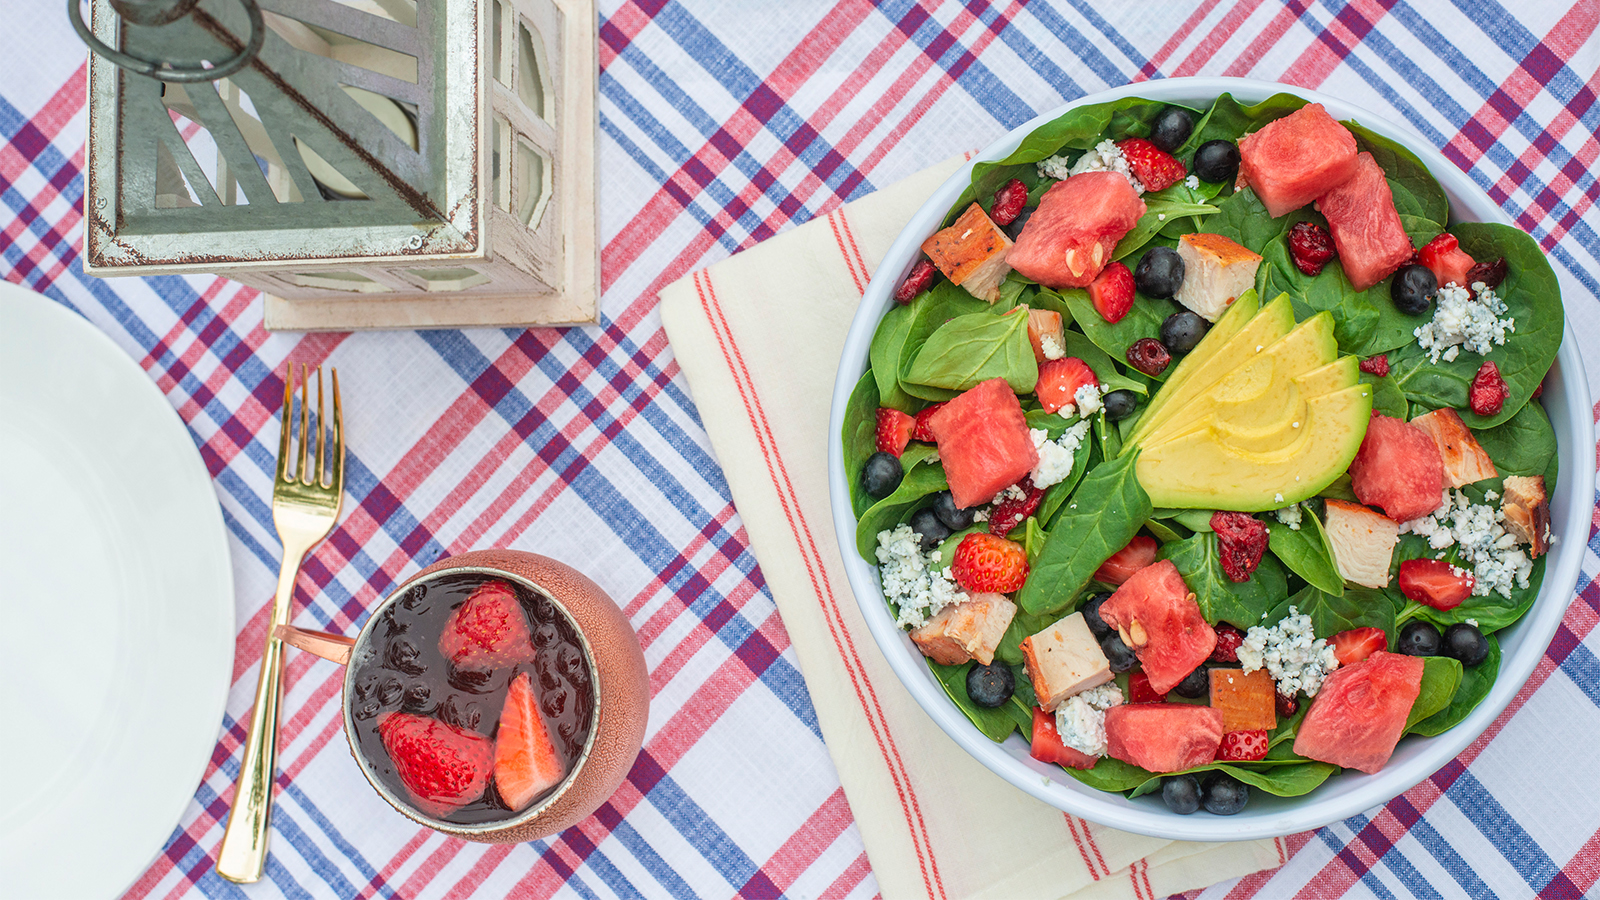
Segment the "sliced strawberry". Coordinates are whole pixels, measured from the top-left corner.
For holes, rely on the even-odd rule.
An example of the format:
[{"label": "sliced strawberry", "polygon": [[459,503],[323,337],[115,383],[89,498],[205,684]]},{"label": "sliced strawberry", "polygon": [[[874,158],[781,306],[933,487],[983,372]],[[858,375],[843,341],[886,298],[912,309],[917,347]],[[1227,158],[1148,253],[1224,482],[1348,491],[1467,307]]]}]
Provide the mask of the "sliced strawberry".
[{"label": "sliced strawberry", "polygon": [[1133,671],[1129,677],[1129,702],[1133,703],[1152,702],[1166,702],[1167,698],[1166,694],[1156,692],[1151,685],[1148,676],[1142,671]]},{"label": "sliced strawberry", "polygon": [[1268,731],[1264,729],[1233,731],[1224,734],[1215,758],[1220,761],[1254,761],[1264,759],[1269,749]]},{"label": "sliced strawberry", "polygon": [[1268,532],[1264,523],[1247,513],[1227,511],[1218,511],[1212,514],[1210,523],[1217,536],[1221,562],[1225,575],[1233,582],[1240,583],[1248,581],[1260,563],[1268,543]]},{"label": "sliced strawberry", "polygon": [[1065,407],[1075,405],[1077,391],[1084,386],[1097,384],[1098,379],[1093,370],[1087,363],[1077,357],[1066,357],[1047,361],[1038,367],[1039,375],[1035,390],[1042,408],[1047,412],[1057,412]]},{"label": "sliced strawberry", "polygon": [[921,259],[915,264],[903,283],[896,289],[895,298],[900,304],[908,304],[918,295],[928,289],[931,285],[937,270],[931,261],[927,259]]},{"label": "sliced strawberry", "polygon": [[993,223],[1002,227],[1010,225],[1025,208],[1028,197],[1028,187],[1019,179],[1012,179],[996,191],[989,216]]},{"label": "sliced strawberry", "polygon": [[1129,312],[1135,299],[1135,284],[1130,269],[1121,262],[1110,262],[1088,287],[1088,293],[1096,309],[1108,323],[1117,323]]},{"label": "sliced strawberry", "polygon": [[969,592],[986,593],[1010,593],[1022,587],[1029,570],[1026,553],[1021,544],[994,535],[979,532],[966,535],[956,549],[952,564],[952,576],[958,585]]},{"label": "sliced strawberry", "polygon": [[938,409],[944,406],[945,402],[937,402],[918,412],[914,418],[915,423],[910,439],[931,443],[936,443],[936,438],[928,426],[928,420]]},{"label": "sliced strawberry", "polygon": [[462,605],[456,608],[446,623],[438,643],[439,652],[457,668],[492,669],[509,666],[532,659],[534,655],[527,617],[511,586],[503,582],[489,581],[477,588]]},{"label": "sliced strawberry", "polygon": [[429,717],[406,713],[386,713],[378,720],[378,732],[398,776],[418,809],[433,818],[442,818],[484,795],[494,760],[494,743],[488,738]]},{"label": "sliced strawberry", "polygon": [[901,455],[913,435],[917,421],[909,414],[890,408],[878,408],[876,415],[876,450],[890,453],[897,457]]},{"label": "sliced strawberry", "polygon": [[1474,584],[1474,574],[1464,569],[1453,566],[1445,560],[1421,558],[1401,562],[1398,573],[1398,587],[1407,598],[1441,610],[1452,609],[1471,596]]},{"label": "sliced strawberry", "polygon": [[989,530],[991,534],[1004,537],[1036,511],[1041,503],[1044,491],[1034,486],[1029,476],[1025,476],[1016,486],[1024,492],[1023,498],[1008,498],[995,505],[989,515]]},{"label": "sliced strawberry", "polygon": [[1362,360],[1358,365],[1360,372],[1374,375],[1378,377],[1386,377],[1390,368],[1386,354],[1379,354]]},{"label": "sliced strawberry", "polygon": [[1152,538],[1144,535],[1136,535],[1125,547],[1115,553],[1101,564],[1094,574],[1094,580],[1116,586],[1122,585],[1139,570],[1154,563],[1159,544]]},{"label": "sliced strawberry", "polygon": [[1214,627],[1217,640],[1215,647],[1209,657],[1211,661],[1223,663],[1238,663],[1238,649],[1242,644],[1245,636],[1243,631],[1226,621],[1217,623]]},{"label": "sliced strawberry", "polygon": [[524,671],[514,679],[508,689],[495,740],[494,776],[496,788],[501,797],[513,811],[523,809],[538,795],[559,783],[565,775],[565,763],[553,744],[539,710],[530,675]]},{"label": "sliced strawberry", "polygon": [[1030,755],[1041,762],[1054,763],[1073,769],[1087,769],[1093,767],[1098,760],[1097,756],[1091,756],[1064,744],[1059,736],[1055,721],[1055,716],[1036,706],[1033,711],[1032,736]]},{"label": "sliced strawberry", "polygon": [[1459,241],[1455,236],[1446,232],[1440,234],[1417,252],[1420,262],[1434,273],[1440,286],[1452,283],[1462,287],[1469,287],[1468,276],[1475,263],[1471,256],[1459,248]]},{"label": "sliced strawberry", "polygon": [[1159,191],[1184,179],[1188,173],[1183,164],[1170,154],[1162,150],[1150,141],[1142,138],[1129,138],[1117,143],[1135,176],[1147,191]]},{"label": "sliced strawberry", "polygon": [[1509,397],[1509,389],[1494,362],[1486,360],[1479,369],[1469,387],[1469,404],[1472,411],[1480,416],[1493,416],[1498,414]]},{"label": "sliced strawberry", "polygon": [[1382,629],[1374,627],[1360,627],[1335,634],[1327,641],[1334,649],[1335,655],[1341,666],[1352,665],[1368,658],[1372,653],[1386,649],[1388,645],[1387,635]]}]

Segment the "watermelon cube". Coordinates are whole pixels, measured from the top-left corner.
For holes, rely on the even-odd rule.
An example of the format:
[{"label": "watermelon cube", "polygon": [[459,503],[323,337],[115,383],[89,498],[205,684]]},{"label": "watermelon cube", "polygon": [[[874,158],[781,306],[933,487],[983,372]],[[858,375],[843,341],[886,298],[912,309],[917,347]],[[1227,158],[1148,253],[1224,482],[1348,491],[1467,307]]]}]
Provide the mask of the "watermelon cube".
[{"label": "watermelon cube", "polygon": [[1099,609],[1103,621],[1117,631],[1134,651],[1155,692],[1165,695],[1208,658],[1216,645],[1216,632],[1206,621],[1195,599],[1176,567],[1170,560],[1163,560],[1136,570]]},{"label": "watermelon cube", "polygon": [[1405,723],[1418,696],[1425,665],[1423,658],[1379,651],[1360,662],[1338,668],[1326,678],[1298,730],[1293,749],[1298,755],[1374,774],[1386,764],[1404,731]]},{"label": "watermelon cube", "polygon": [[1139,703],[1111,707],[1106,711],[1105,728],[1109,755],[1152,772],[1175,772],[1212,762],[1224,735],[1222,711],[1205,706],[1171,703]]},{"label": "watermelon cube", "polygon": [[1411,241],[1402,224],[1384,173],[1369,152],[1358,153],[1356,169],[1349,178],[1317,199],[1317,209],[1326,217],[1339,261],[1355,290],[1365,290],[1381,281],[1409,260],[1413,252]]},{"label": "watermelon cube", "polygon": [[1057,183],[1046,192],[1005,259],[1019,273],[1051,288],[1086,288],[1110,261],[1113,248],[1147,210],[1126,177],[1113,172],[1085,172]]},{"label": "watermelon cube", "polygon": [[947,402],[928,418],[928,427],[935,439],[955,505],[965,508],[987,503],[1002,490],[1014,484],[1031,471],[1038,461],[1038,453],[1032,441],[1027,421],[1016,395],[1004,379],[994,378],[980,383]]},{"label": "watermelon cube", "polygon": [[1355,173],[1357,148],[1354,136],[1319,104],[1312,103],[1240,139],[1239,187],[1251,187],[1263,203],[1271,217],[1280,217],[1322,196]]},{"label": "watermelon cube", "polygon": [[1432,512],[1440,506],[1444,484],[1443,464],[1437,445],[1427,431],[1410,423],[1375,413],[1371,418],[1364,438],[1349,468],[1353,492],[1362,503],[1379,507],[1390,518],[1398,522],[1410,521]]}]

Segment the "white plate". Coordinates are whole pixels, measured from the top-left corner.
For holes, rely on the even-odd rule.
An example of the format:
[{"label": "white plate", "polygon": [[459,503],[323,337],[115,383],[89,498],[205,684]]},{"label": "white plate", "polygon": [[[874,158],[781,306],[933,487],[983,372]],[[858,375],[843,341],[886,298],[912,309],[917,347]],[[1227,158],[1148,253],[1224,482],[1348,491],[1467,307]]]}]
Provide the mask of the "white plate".
[{"label": "white plate", "polygon": [[123,892],[163,848],[196,791],[217,738],[232,673],[234,621],[231,567],[224,525],[212,482],[188,429],[144,371],[105,335],[69,309],[13,284],[0,282],[0,725],[0,868],[6,897],[110,898]]},{"label": "white plate", "polygon": [[[1132,800],[1085,786],[1055,767],[1034,760],[1018,734],[997,745],[977,730],[948,698],[906,633],[896,627],[884,601],[876,572],[855,550],[855,525],[839,439],[849,395],[867,366],[869,345],[878,322],[893,301],[891,295],[919,256],[921,242],[939,227],[948,208],[970,182],[973,163],[1004,158],[1033,130],[1074,107],[1134,96],[1206,109],[1224,91],[1248,105],[1280,92],[1291,92],[1323,105],[1337,120],[1351,119],[1415,152],[1442,186],[1450,202],[1452,220],[1513,223],[1470,178],[1417,136],[1337,97],[1247,78],[1171,78],[1129,85],[1087,96],[1026,122],[974,157],[931,196],[890,248],[867,289],[846,340],[831,401],[829,471],[832,514],[847,574],[869,629],[902,683],[936,723],[975,758],[1018,788],[1062,810],[1124,830],[1179,840],[1212,841],[1276,837],[1320,827],[1389,801],[1439,769],[1468,746],[1503,711],[1532,672],[1556,630],[1573,595],[1588,532],[1595,478],[1593,421],[1579,345],[1570,321],[1542,399],[1558,440],[1559,482],[1551,491],[1551,529],[1562,539],[1549,555],[1539,599],[1518,623],[1497,633],[1503,656],[1498,678],[1484,701],[1458,726],[1432,738],[1404,738],[1388,764],[1374,776],[1347,770],[1302,798],[1277,798],[1255,790],[1245,811],[1230,817],[1172,814],[1155,794]],[[1564,292],[1583,288],[1557,268]]]}]

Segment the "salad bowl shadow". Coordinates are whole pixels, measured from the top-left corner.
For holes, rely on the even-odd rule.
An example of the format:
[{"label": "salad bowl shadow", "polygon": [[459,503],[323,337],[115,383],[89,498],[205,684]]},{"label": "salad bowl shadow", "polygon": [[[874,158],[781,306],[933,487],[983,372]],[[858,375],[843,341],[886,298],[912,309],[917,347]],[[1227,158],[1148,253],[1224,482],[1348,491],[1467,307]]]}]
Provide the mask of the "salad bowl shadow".
[{"label": "salad bowl shadow", "polygon": [[[1474,181],[1413,132],[1336,97],[1278,84],[1238,78],[1176,78],[1130,85],[1090,95],[1035,117],[984,149],[935,191],[911,219],[874,273],[846,338],[831,399],[829,473],[832,517],[849,581],[869,629],[900,681],[937,725],[976,760],[1020,790],[1062,811],[1119,829],[1168,839],[1210,841],[1272,838],[1317,828],[1386,803],[1445,766],[1495,722],[1526,682],[1551,641],[1574,594],[1593,506],[1595,467],[1590,452],[1595,444],[1591,400],[1576,337],[1569,320],[1542,398],[1558,442],[1559,482],[1550,489],[1551,529],[1559,541],[1550,552],[1542,588],[1530,611],[1513,625],[1496,633],[1503,653],[1499,675],[1485,700],[1458,725],[1434,737],[1410,736],[1402,740],[1388,764],[1375,775],[1346,770],[1304,797],[1281,798],[1257,790],[1245,810],[1233,816],[1179,815],[1168,811],[1157,793],[1133,799],[1087,787],[1056,766],[1034,760],[1019,733],[996,744],[978,730],[950,700],[906,632],[897,627],[883,594],[876,570],[855,548],[856,523],[840,437],[851,390],[869,366],[868,351],[878,322],[895,301],[892,294],[920,256],[920,244],[941,226],[945,214],[970,182],[974,164],[1006,157],[1036,128],[1077,107],[1132,97],[1205,108],[1223,92],[1248,105],[1287,91],[1323,105],[1338,120],[1352,119],[1415,153],[1443,187],[1450,202],[1451,222],[1514,223]],[[1565,292],[1582,291],[1579,282],[1557,269]]]}]

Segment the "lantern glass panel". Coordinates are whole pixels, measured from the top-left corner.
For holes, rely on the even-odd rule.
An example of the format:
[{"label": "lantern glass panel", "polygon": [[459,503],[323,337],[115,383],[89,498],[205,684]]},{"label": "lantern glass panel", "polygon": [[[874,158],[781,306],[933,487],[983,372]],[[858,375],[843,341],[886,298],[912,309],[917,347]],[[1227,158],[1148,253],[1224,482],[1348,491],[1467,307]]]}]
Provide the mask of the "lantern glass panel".
[{"label": "lantern glass panel", "polygon": [[542,154],[527,140],[519,140],[517,147],[519,201],[517,211],[518,218],[531,229],[536,227],[543,212],[543,201],[548,192],[546,183],[549,169]]},{"label": "lantern glass panel", "polygon": [[530,29],[526,22],[519,22],[518,35],[518,93],[521,100],[534,115],[548,122],[550,117],[547,111],[543,69],[539,47],[541,41]]}]

